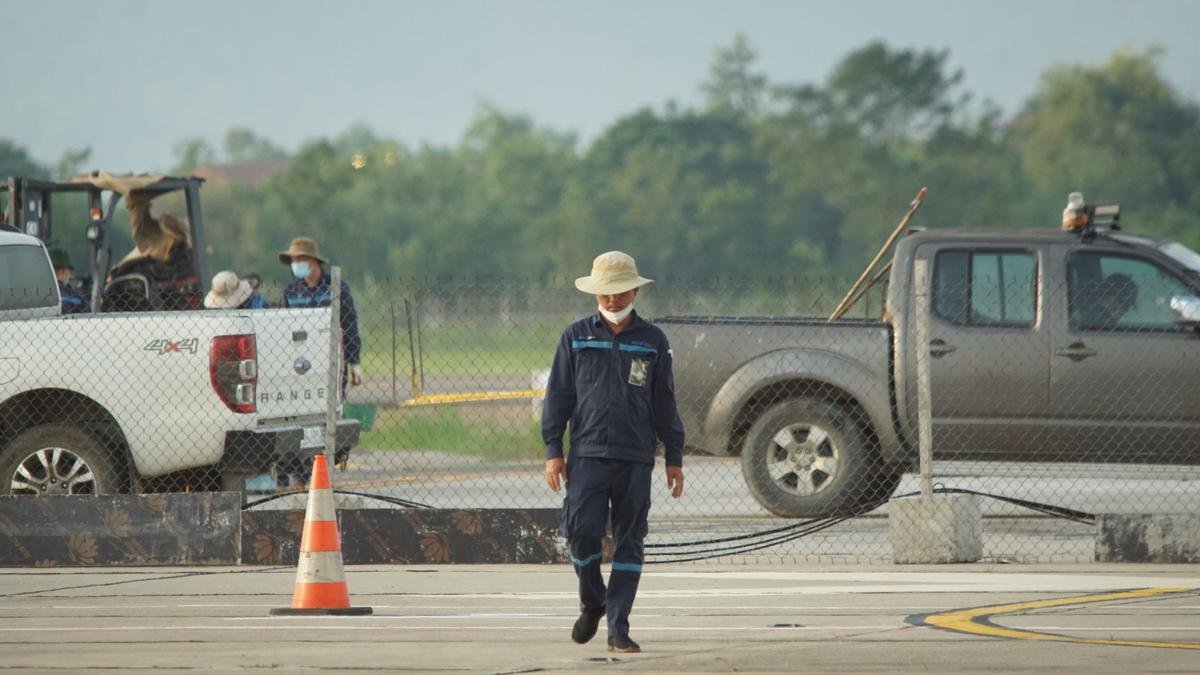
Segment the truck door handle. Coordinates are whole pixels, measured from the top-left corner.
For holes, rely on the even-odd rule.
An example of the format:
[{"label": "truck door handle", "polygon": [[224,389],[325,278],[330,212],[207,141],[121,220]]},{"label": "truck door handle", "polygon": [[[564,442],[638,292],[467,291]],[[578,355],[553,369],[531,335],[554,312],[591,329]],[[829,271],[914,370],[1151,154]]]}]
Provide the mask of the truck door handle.
[{"label": "truck door handle", "polygon": [[1082,342],[1075,342],[1065,348],[1058,350],[1054,353],[1058,356],[1064,356],[1075,362],[1079,362],[1098,353],[1095,349],[1089,348]]},{"label": "truck door handle", "polygon": [[930,355],[934,358],[939,358],[957,350],[955,346],[946,344],[945,340],[935,339],[930,342]]}]

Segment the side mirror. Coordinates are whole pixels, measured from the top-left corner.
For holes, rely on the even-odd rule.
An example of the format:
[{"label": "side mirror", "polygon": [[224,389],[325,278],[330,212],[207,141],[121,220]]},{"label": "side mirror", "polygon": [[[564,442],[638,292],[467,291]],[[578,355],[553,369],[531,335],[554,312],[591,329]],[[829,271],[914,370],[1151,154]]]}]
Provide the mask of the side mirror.
[{"label": "side mirror", "polygon": [[1174,320],[1176,324],[1192,327],[1200,327],[1200,297],[1188,295],[1177,295],[1170,298],[1170,307],[1174,314]]}]

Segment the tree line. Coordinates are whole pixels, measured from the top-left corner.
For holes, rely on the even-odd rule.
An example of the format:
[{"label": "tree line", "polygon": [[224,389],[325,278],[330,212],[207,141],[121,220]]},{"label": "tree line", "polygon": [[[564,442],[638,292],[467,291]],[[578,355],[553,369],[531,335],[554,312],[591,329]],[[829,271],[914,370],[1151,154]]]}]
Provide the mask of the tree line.
[{"label": "tree line", "polygon": [[[1056,227],[1068,191],[1081,190],[1090,201],[1120,201],[1127,230],[1166,236],[1200,248],[1200,106],[1178,93],[1157,71],[1157,51],[1116,51],[1103,65],[1056,65],[1046,70],[1018,111],[1008,113],[964,90],[962,72],[948,68],[948,51],[894,48],[878,41],[848,53],[820,83],[774,83],[756,69],[756,53],[740,35],[715,53],[697,106],[646,107],[616,120],[585,147],[574,135],[543,128],[530,118],[483,105],[456,145],[410,147],[358,125],[335,137],[314,139],[289,155],[248,129],[232,128],[224,138],[224,157],[201,139],[187,139],[176,146],[177,172],[208,162],[278,161],[282,167],[257,185],[211,183],[202,192],[214,267],[282,276],[275,255],[295,235],[310,234],[350,278],[476,277],[571,277],[583,274],[595,252],[616,248],[631,252],[652,275],[688,279],[739,276],[844,276],[857,274],[922,185],[930,194],[914,225],[933,228]],[[50,174],[13,142],[0,139],[0,173]],[[87,162],[87,150],[66,154],[56,169],[61,176]]]}]

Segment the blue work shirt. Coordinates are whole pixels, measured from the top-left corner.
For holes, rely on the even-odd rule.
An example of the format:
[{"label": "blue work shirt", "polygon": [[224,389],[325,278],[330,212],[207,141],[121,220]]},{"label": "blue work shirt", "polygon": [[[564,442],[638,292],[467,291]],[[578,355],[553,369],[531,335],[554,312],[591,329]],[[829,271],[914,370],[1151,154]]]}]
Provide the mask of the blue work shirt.
[{"label": "blue work shirt", "polygon": [[563,457],[563,433],[570,422],[570,452],[583,456],[654,464],[656,441],[663,442],[667,466],[682,466],[684,431],[676,406],[672,369],[672,356],[666,336],[660,329],[632,314],[632,322],[615,336],[600,314],[596,313],[569,325],[559,340],[545,394],[541,424],[547,459]]},{"label": "blue work shirt", "polygon": [[[326,307],[332,305],[331,280],[329,272],[323,269],[321,276],[316,286],[310,288],[304,279],[296,279],[283,290],[282,306],[288,308]],[[343,357],[347,364],[359,364],[361,355],[361,343],[358,327],[357,315],[354,301],[347,284],[342,280],[340,295],[340,323],[343,335]]]},{"label": "blue work shirt", "polygon": [[71,286],[65,282],[59,281],[58,286],[60,294],[61,308],[61,314],[85,313],[90,312],[90,303],[77,291]]},{"label": "blue work shirt", "polygon": [[266,301],[256,289],[247,300],[238,307],[241,309],[265,309],[269,307]]}]

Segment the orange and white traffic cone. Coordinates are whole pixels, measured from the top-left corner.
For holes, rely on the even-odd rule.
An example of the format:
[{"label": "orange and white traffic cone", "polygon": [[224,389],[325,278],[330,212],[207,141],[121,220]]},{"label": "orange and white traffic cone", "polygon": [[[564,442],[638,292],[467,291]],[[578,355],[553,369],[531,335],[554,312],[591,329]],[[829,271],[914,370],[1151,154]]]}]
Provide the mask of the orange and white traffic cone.
[{"label": "orange and white traffic cone", "polygon": [[344,572],[335,506],[327,462],[324,454],[315,454],[300,549],[297,573],[291,607],[270,609],[270,615],[370,615],[373,611],[371,607],[351,607]]}]

